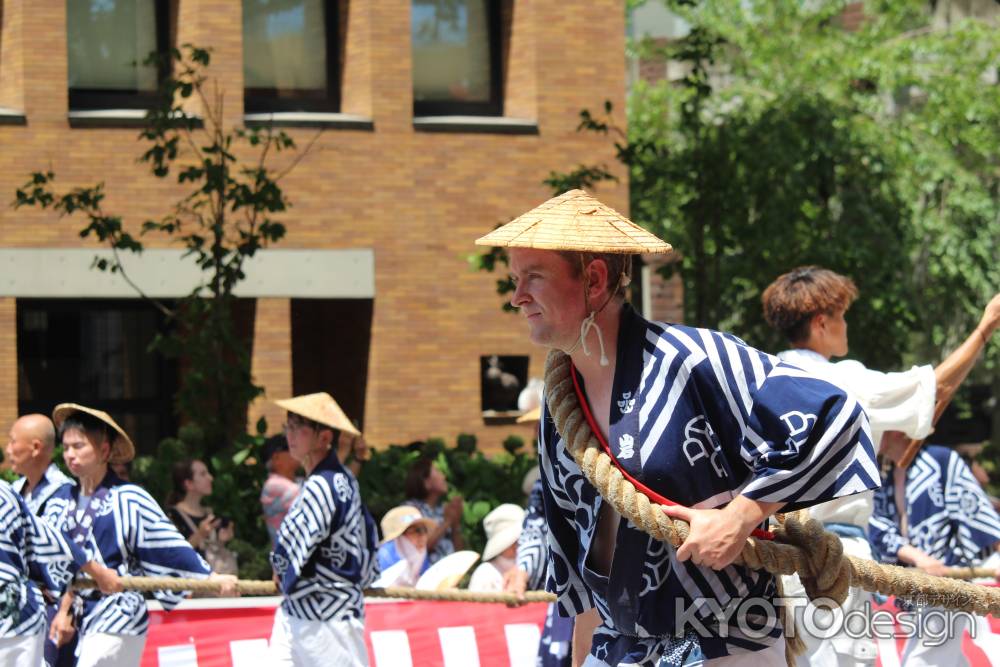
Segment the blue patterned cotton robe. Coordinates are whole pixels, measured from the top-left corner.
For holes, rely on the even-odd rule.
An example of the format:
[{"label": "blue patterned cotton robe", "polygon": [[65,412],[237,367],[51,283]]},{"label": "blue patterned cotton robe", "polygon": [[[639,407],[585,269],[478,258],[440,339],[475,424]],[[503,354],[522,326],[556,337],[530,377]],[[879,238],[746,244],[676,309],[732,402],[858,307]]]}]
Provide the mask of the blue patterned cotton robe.
[{"label": "blue patterned cotton robe", "polygon": [[908,535],[904,538],[900,533],[891,466],[882,483],[882,488],[875,494],[875,510],[869,524],[870,536],[877,558],[887,563],[898,563],[897,553],[902,546],[909,544],[949,566],[963,566],[974,565],[987,556],[1000,539],[1000,518],[966,463],[957,452],[947,447],[930,445],[922,448],[906,471],[906,504]]},{"label": "blue patterned cotton robe", "polygon": [[57,596],[63,592],[80,566],[86,563],[83,554],[72,547],[66,537],[33,515],[20,496],[5,481],[0,481],[0,637],[4,639],[43,633],[46,625],[44,600],[39,585]]},{"label": "blue patterned cotton robe", "polygon": [[[153,498],[139,486],[124,482],[109,471],[90,501],[94,511],[91,526],[85,525],[90,517],[79,505],[80,486],[64,487],[47,503],[44,517],[46,522],[72,536],[88,558],[114,570],[121,576],[177,577],[203,579],[210,575],[211,569],[176,528]],[[142,594],[133,590],[106,596],[93,589],[77,593],[82,602],[81,634],[102,633],[138,636],[146,633],[149,621],[146,604]],[[186,598],[183,592],[157,591],[152,594],[169,611]]]},{"label": "blue patterned cotton robe", "polygon": [[357,480],[338,461],[335,452],[331,451],[315,468],[304,483],[302,490],[278,529],[275,549],[271,555],[271,563],[280,580],[280,587],[284,597],[282,608],[288,615],[299,619],[322,621],[333,620],[364,619],[363,589],[373,583],[378,574],[376,547],[378,536],[374,521],[361,502]]},{"label": "blue patterned cotton robe", "polygon": [[[629,474],[672,501],[693,508],[720,508],[739,494],[761,502],[784,503],[786,512],[877,487],[879,478],[867,420],[856,399],[829,383],[749,347],[731,335],[703,329],[647,322],[627,306],[622,313],[608,434],[611,449]],[[761,650],[781,640],[782,630],[777,615],[759,607],[738,610],[720,624],[712,610],[748,598],[773,598],[776,584],[771,574],[733,565],[719,572],[677,560],[673,547],[654,540],[622,518],[609,577],[601,576],[585,566],[603,499],[585,479],[564,445],[546,408],[543,412],[540,447],[544,508],[549,530],[549,573],[546,587],[557,595],[561,615],[578,615],[596,606],[602,620],[592,643],[592,655],[610,665],[679,665],[700,651],[707,658]],[[691,608],[708,636],[696,638],[697,625],[683,611]]]},{"label": "blue patterned cotton robe", "polygon": [[28,479],[23,476],[10,485],[24,500],[34,515],[43,517],[46,504],[63,486],[72,486],[76,483],[61,471],[55,464],[50,464],[37,485],[26,496],[23,491]]}]

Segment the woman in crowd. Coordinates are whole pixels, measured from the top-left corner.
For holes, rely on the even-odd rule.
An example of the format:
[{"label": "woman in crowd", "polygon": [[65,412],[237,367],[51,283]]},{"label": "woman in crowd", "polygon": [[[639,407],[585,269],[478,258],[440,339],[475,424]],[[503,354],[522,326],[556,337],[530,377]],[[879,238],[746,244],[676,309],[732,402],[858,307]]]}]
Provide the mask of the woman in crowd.
[{"label": "woman in crowd", "polygon": [[300,468],[299,463],[290,454],[287,441],[283,433],[269,438],[264,445],[261,457],[268,472],[268,476],[262,487],[260,498],[265,523],[273,546],[275,541],[278,528],[301,491],[300,483],[296,476]]},{"label": "woman in crowd", "polygon": [[234,537],[234,523],[225,517],[216,517],[211,507],[203,506],[203,499],[213,493],[213,477],[203,461],[195,459],[187,459],[176,463],[172,470],[173,488],[168,499],[167,515],[184,538],[206,559],[217,573],[237,574],[235,555],[223,546]]},{"label": "woman in crowd", "polygon": [[399,506],[388,511],[381,521],[383,539],[378,551],[378,562],[382,575],[379,584],[386,587],[393,586],[413,587],[429,566],[427,555],[428,534],[438,526],[435,521],[423,517],[417,508],[410,506]]},{"label": "woman in crowd", "polygon": [[465,546],[461,533],[461,523],[463,508],[463,499],[459,496],[455,496],[445,504],[442,500],[448,492],[448,483],[443,473],[431,459],[423,458],[414,463],[408,472],[403,488],[407,498],[404,504],[418,508],[423,516],[436,521],[436,527],[430,533],[428,539],[428,556],[430,565]]},{"label": "woman in crowd", "polygon": [[483,518],[483,526],[488,539],[482,555],[482,562],[473,573],[468,588],[472,591],[502,591],[504,587],[504,578],[508,571],[516,566],[518,543],[525,517],[525,510],[515,504],[500,504]]},{"label": "woman in crowd", "polygon": [[[152,497],[141,487],[121,481],[109,468],[109,464],[130,461],[134,456],[134,446],[127,434],[107,413],[75,404],[61,404],[54,410],[53,419],[59,429],[66,465],[79,484],[64,487],[49,501],[44,516],[45,522],[66,533],[87,557],[116,571],[119,575],[140,576],[169,576],[201,579],[210,578],[222,581],[222,594],[235,595],[235,576],[216,574],[179,533]],[[115,666],[139,666],[149,622],[145,600],[140,592],[128,591],[106,595],[97,590],[66,593],[50,628],[50,636],[59,644],[64,644],[79,630],[78,667]],[[153,594],[167,610],[172,609],[185,597],[184,593],[158,591]]]}]

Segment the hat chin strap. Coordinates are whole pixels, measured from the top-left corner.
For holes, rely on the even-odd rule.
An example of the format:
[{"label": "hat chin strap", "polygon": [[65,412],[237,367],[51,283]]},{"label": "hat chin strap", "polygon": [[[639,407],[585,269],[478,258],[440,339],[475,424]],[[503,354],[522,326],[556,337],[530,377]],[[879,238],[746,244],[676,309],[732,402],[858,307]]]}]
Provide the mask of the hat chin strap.
[{"label": "hat chin strap", "polygon": [[596,324],[595,319],[598,311],[591,311],[590,315],[581,322],[580,336],[571,348],[565,351],[565,354],[570,355],[577,349],[581,347],[585,355],[592,356],[587,344],[586,339],[591,329],[597,332],[600,351],[600,358],[599,362],[602,367],[609,366],[609,361],[606,355],[603,337],[600,327]]}]

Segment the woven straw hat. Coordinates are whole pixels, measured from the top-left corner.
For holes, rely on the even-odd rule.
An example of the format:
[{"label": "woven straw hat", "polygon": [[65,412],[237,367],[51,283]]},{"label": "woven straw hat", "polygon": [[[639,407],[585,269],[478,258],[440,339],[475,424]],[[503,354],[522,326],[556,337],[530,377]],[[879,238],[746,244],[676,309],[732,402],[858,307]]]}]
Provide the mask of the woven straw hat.
[{"label": "woven straw hat", "polygon": [[655,254],[672,252],[672,246],[651,234],[582,190],[571,190],[546,202],[475,241],[476,245],[584,252],[634,254]]},{"label": "woven straw hat", "polygon": [[416,507],[403,505],[393,508],[385,514],[380,523],[383,535],[382,544],[389,542],[403,534],[406,530],[415,525],[424,525],[430,531],[437,527],[437,521],[424,517]]},{"label": "woven straw hat", "polygon": [[74,413],[79,412],[87,414],[100,420],[112,428],[117,434],[112,441],[109,462],[113,464],[126,463],[132,460],[135,455],[135,448],[132,441],[120,425],[106,412],[73,403],[63,403],[56,406],[53,412],[53,421],[56,428],[60,428],[66,419]]},{"label": "woven straw hat", "polygon": [[354,426],[334,399],[326,391],[274,401],[276,405],[288,411],[329,427],[355,435],[361,435],[360,431]]}]

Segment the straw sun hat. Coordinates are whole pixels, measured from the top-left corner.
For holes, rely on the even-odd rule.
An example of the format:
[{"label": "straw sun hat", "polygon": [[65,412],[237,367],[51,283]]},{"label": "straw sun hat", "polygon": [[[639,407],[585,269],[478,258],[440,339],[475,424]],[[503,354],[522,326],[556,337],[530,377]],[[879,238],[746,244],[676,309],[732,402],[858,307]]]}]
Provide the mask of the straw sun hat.
[{"label": "straw sun hat", "polygon": [[484,529],[487,536],[487,541],[482,554],[482,561],[487,562],[501,554],[504,550],[516,543],[521,533],[525,510],[517,505],[506,503],[500,505],[487,514],[483,520]]},{"label": "straw sun hat", "polygon": [[390,510],[385,514],[380,523],[383,536],[382,543],[388,543],[401,535],[413,525],[425,525],[429,532],[438,525],[434,520],[424,517],[418,508],[410,506],[399,506]]},{"label": "straw sun hat", "polygon": [[476,240],[476,245],[602,253],[641,254],[671,253],[671,246],[582,190],[568,191],[549,200],[490,233]]},{"label": "straw sun hat", "polygon": [[326,391],[274,401],[276,405],[288,411],[329,427],[357,436],[361,435],[360,431],[354,426],[334,399]]},{"label": "straw sun hat", "polygon": [[67,418],[77,412],[84,413],[98,419],[113,429],[116,434],[111,443],[109,462],[113,464],[126,463],[132,460],[135,455],[135,448],[132,441],[121,426],[117,424],[109,414],[103,411],[72,403],[63,403],[56,406],[53,412],[53,421],[57,429],[61,427]]}]

